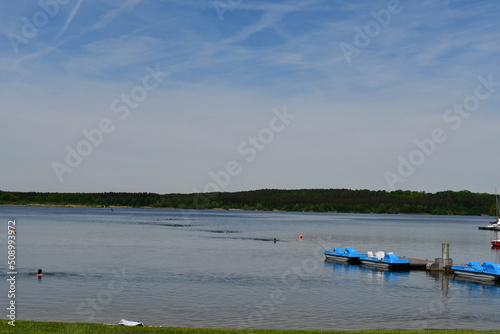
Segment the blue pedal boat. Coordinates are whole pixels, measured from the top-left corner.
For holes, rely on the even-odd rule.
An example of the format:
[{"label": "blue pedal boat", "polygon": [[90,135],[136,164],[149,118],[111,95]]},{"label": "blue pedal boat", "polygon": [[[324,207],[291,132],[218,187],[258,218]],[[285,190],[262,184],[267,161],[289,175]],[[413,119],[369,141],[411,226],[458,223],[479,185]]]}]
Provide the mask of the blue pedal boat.
[{"label": "blue pedal boat", "polygon": [[365,254],[361,254],[359,259],[362,265],[370,268],[386,270],[395,271],[406,271],[410,270],[410,263],[409,259],[403,258],[399,258],[396,254],[390,253],[385,253],[381,251],[376,252],[368,252]]},{"label": "blue pedal boat", "polygon": [[469,262],[466,266],[452,265],[451,269],[452,269],[455,277],[468,279],[478,281],[486,281],[491,282],[500,283],[500,264],[495,264],[492,262],[485,262],[481,265],[477,262]]},{"label": "blue pedal boat", "polygon": [[359,259],[362,254],[358,253],[356,249],[348,247],[344,250],[340,247],[336,247],[332,249],[334,250],[325,250],[324,253],[327,261],[328,260],[340,262],[343,262],[351,264],[360,264],[360,260]]}]

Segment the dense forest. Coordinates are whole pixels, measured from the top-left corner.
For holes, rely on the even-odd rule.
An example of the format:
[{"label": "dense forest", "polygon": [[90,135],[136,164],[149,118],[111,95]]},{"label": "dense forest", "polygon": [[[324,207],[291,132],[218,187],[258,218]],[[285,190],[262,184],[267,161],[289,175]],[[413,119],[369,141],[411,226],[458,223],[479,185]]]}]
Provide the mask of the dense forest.
[{"label": "dense forest", "polygon": [[467,191],[447,191],[432,193],[399,190],[390,192],[386,191],[357,190],[341,189],[313,189],[291,190],[264,189],[252,191],[187,194],[127,193],[108,192],[104,193],[51,193],[29,192],[12,192],[0,191],[0,204],[7,205],[26,205],[87,206],[108,207],[117,206],[191,209],[238,209],[249,210],[314,212],[375,213],[391,213],[450,215],[496,215],[495,200],[495,195],[482,193],[474,193]]}]

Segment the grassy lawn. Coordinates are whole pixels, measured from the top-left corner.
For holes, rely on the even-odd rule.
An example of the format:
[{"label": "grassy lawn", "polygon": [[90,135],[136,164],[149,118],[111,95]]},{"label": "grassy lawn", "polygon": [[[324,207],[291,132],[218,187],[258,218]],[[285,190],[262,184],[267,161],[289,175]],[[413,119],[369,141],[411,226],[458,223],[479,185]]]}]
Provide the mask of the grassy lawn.
[{"label": "grassy lawn", "polygon": [[326,334],[330,333],[369,334],[397,334],[401,333],[406,334],[478,334],[482,333],[495,334],[500,333],[500,331],[482,331],[451,329],[447,330],[437,329],[415,330],[371,330],[349,331],[327,331],[295,330],[263,330],[241,329],[221,329],[199,328],[159,327],[129,327],[114,325],[107,325],[87,323],[69,323],[49,322],[27,321],[15,321],[15,327],[8,324],[8,320],[0,320],[0,333],[79,333],[83,334],[92,333],[98,334],[103,333],[163,333],[196,334],[272,334],[306,334],[321,333]]}]

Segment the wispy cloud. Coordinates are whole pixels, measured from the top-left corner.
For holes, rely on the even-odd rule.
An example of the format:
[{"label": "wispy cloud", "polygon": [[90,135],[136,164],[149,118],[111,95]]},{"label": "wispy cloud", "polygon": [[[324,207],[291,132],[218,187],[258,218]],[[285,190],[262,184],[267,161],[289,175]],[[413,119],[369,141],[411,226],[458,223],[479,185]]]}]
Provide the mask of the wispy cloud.
[{"label": "wispy cloud", "polygon": [[100,17],[98,22],[91,26],[90,29],[93,30],[100,29],[106,26],[114,19],[122,14],[131,10],[136,6],[144,1],[145,0],[127,0],[125,3],[118,8],[109,11],[105,14]]},{"label": "wispy cloud", "polygon": [[22,72],[24,72],[29,66],[23,69],[23,65],[27,63],[32,62],[38,59],[48,55],[52,53],[55,49],[56,50],[59,44],[54,46],[49,46],[34,52],[30,54],[25,55],[19,58],[17,58],[13,64],[13,68],[17,69]]},{"label": "wispy cloud", "polygon": [[81,4],[82,4],[83,0],[78,0],[78,2],[70,13],[65,23],[59,32],[56,36],[56,39],[60,37],[63,33],[64,34],[70,24],[80,8]]},{"label": "wispy cloud", "polygon": [[248,9],[255,10],[259,8],[265,11],[264,13],[257,22],[244,28],[234,35],[223,40],[222,43],[232,43],[244,41],[254,34],[269,28],[275,28],[285,15],[293,12],[302,10],[303,9],[319,3],[324,2],[324,0],[314,0],[310,1],[303,1],[279,5],[269,5],[262,7],[244,7]]}]

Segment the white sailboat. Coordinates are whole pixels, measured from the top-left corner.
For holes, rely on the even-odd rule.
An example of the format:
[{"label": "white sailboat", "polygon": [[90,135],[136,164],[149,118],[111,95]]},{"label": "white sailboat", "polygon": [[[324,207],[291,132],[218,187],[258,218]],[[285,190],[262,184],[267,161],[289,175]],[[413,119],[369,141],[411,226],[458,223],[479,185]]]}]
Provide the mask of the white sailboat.
[{"label": "white sailboat", "polygon": [[484,226],[479,226],[478,229],[487,230],[491,230],[500,231],[500,219],[499,200],[498,193],[495,187],[496,197],[496,220],[492,222],[488,225]]}]

